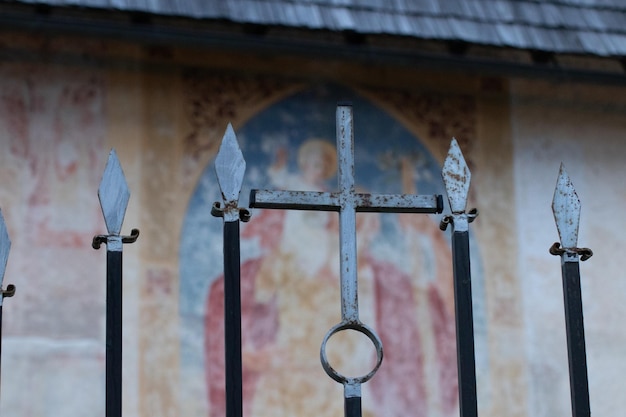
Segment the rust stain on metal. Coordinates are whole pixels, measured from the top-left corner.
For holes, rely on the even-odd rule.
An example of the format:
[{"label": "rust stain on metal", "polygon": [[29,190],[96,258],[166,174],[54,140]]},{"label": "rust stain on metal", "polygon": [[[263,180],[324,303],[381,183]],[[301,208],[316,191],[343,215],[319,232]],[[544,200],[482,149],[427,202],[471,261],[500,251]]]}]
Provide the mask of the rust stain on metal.
[{"label": "rust stain on metal", "polygon": [[362,194],[361,197],[362,197],[361,206],[370,207],[372,206],[372,198],[371,194]]},{"label": "rust stain on metal", "polygon": [[467,197],[469,189],[469,184],[471,180],[471,174],[457,142],[453,137],[448,154],[445,160],[442,172],[442,176],[448,196],[450,206],[452,213],[464,213],[467,202]]},{"label": "rust stain on metal", "polygon": [[[308,191],[281,191],[251,190],[250,207],[284,209],[339,211],[340,253],[338,257],[340,264],[341,296],[341,322],[329,330],[322,343],[320,354],[322,365],[329,376],[344,385],[357,385],[370,379],[381,365],[383,354],[382,343],[376,333],[359,320],[358,303],[358,290],[356,236],[356,213],[360,211],[430,213],[437,213],[442,211],[442,195],[428,196],[356,193],[354,179],[354,137],[352,127],[352,105],[339,105],[336,112],[337,132],[336,144],[338,155],[338,191],[329,193]],[[353,329],[366,335],[375,344],[377,355],[377,364],[371,372],[364,376],[356,378],[348,378],[336,372],[328,362],[325,351],[326,342],[334,333],[347,329]]]}]

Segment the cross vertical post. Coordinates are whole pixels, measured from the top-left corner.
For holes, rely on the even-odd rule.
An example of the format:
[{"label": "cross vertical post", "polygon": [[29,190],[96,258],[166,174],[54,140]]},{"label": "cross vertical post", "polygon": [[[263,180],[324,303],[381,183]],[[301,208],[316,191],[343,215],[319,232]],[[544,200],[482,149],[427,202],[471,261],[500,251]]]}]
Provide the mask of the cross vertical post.
[{"label": "cross vertical post", "polygon": [[[441,195],[424,196],[404,194],[372,194],[356,193],[354,177],[354,154],[353,111],[351,103],[339,103],[336,112],[337,147],[338,157],[338,192],[251,190],[250,207],[257,208],[332,211],[339,212],[341,307],[341,322],[332,327],[324,337],[320,350],[320,357],[323,368],[331,378],[344,385],[344,417],[358,417],[362,416],[361,403],[361,384],[372,378],[382,363],[383,355],[383,347],[379,336],[368,326],[360,321],[358,310],[356,231],[356,212],[365,212],[441,213],[443,205]],[[370,339],[376,348],[377,360],[375,367],[367,375],[356,377],[346,377],[335,370],[329,363],[326,352],[326,345],[331,336],[343,330],[354,330],[362,333]]]},{"label": "cross vertical post", "polygon": [[477,417],[477,399],[474,338],[469,239],[469,224],[478,215],[475,209],[466,214],[466,208],[471,174],[456,140],[453,139],[443,167],[442,176],[445,186],[452,215],[445,216],[441,223],[441,229],[445,230],[448,224],[452,225],[452,248],[456,330],[459,403],[461,417]]},{"label": "cross vertical post", "polygon": [[584,261],[590,258],[593,253],[589,248],[577,248],[578,234],[581,205],[572,183],[562,164],[561,165],[553,199],[552,208],[561,243],[556,242],[550,249],[551,254],[561,256],[562,275],[563,287],[570,383],[570,392],[573,417],[590,417],[590,408],[583,314],[579,262],[579,258]]},{"label": "cross vertical post", "polygon": [[211,213],[214,216],[223,218],[224,295],[225,344],[225,363],[226,417],[242,417],[243,368],[242,364],[241,307],[240,256],[240,221],[248,221],[250,217],[248,210],[237,207],[246,165],[232,126],[228,125],[215,161],[215,170],[223,201],[223,208],[220,202],[214,203]]},{"label": "cross vertical post", "polygon": [[130,195],[125,177],[115,151],[111,150],[98,191],[99,198],[108,233],[108,235],[98,235],[93,238],[92,247],[98,250],[102,243],[106,244],[107,251],[106,320],[106,388],[105,411],[106,417],[121,417],[122,413],[122,272],[122,251],[123,243],[134,243],[139,235],[139,229],[133,229],[130,236],[121,236],[120,233]]},{"label": "cross vertical post", "polygon": [[[6,269],[11,243],[8,234],[4,218],[0,210],[0,359],[1,361],[2,341],[2,318],[3,299],[6,297],[12,297],[15,293],[16,287],[10,283],[7,287],[6,290],[2,289],[2,285]],[[0,367],[0,382],[1,380],[1,365]]]},{"label": "cross vertical post", "polygon": [[358,294],[356,271],[357,266],[356,253],[356,201],[353,197],[355,193],[354,164],[354,138],[352,126],[353,122],[352,107],[340,106],[336,114],[338,165],[338,175],[339,191],[338,198],[340,206],[339,216],[340,250],[341,306],[342,321],[358,323]]}]

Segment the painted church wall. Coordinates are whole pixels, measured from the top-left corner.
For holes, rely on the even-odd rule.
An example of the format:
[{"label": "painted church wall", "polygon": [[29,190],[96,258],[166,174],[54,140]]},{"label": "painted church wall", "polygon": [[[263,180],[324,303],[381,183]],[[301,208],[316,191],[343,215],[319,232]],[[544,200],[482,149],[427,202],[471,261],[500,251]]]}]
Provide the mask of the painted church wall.
[{"label": "painted church wall", "polygon": [[[221,220],[210,216],[210,205],[219,198],[212,172],[213,159],[227,123],[233,123],[248,162],[243,203],[250,187],[333,189],[337,181],[327,163],[317,181],[306,174],[307,161],[334,147],[334,108],[337,100],[350,99],[354,103],[357,188],[373,192],[442,192],[438,173],[452,136],[457,136],[473,174],[470,202],[481,214],[472,227],[479,407],[486,416],[562,414],[568,405],[562,313],[558,260],[546,252],[557,236],[549,207],[559,163],[563,159],[584,203],[580,242],[597,253],[582,269],[614,289],[609,292],[590,282],[582,290],[596,293],[604,305],[586,307],[592,404],[615,416],[606,386],[616,370],[607,359],[617,356],[618,336],[605,343],[619,316],[619,280],[609,278],[616,268],[598,260],[609,255],[609,242],[619,240],[612,226],[600,221],[610,207],[587,195],[606,186],[604,197],[610,194],[611,165],[617,168],[624,129],[623,106],[594,107],[602,90],[589,86],[571,106],[542,93],[541,85],[435,74],[334,61],[323,64],[300,58],[253,59],[242,69],[241,56],[95,41],[72,41],[3,34],[2,45],[15,47],[15,59],[0,63],[0,184],[0,203],[13,244],[5,280],[19,288],[15,298],[5,300],[1,415],[81,417],[104,413],[104,351],[105,255],[91,248],[92,237],[105,232],[96,193],[109,149],[116,148],[132,194],[122,233],[140,228],[140,240],[124,247],[124,416],[219,416],[221,412],[220,378],[219,315]],[[318,352],[324,329],[339,319],[338,276],[332,256],[337,225],[332,214],[309,215],[257,210],[242,231],[246,309],[243,325],[249,335],[245,410],[249,416],[280,415],[280,411],[327,403],[319,413],[342,407],[341,387],[323,373],[317,357],[291,358],[292,352]],[[362,318],[388,339],[390,365],[364,387],[364,408],[369,415],[398,415],[407,407],[441,417],[456,414],[453,344],[447,234],[438,230],[439,215],[363,215],[359,215],[363,261],[360,265]],[[308,404],[276,399],[270,385],[297,398],[311,375],[315,375]],[[329,311],[311,320],[303,306],[314,295]],[[354,358],[371,360],[369,346],[356,345]],[[558,400],[543,401],[549,388],[555,390]],[[301,335],[291,321],[311,330]],[[302,286],[292,285],[291,275],[302,278]],[[402,324],[390,314],[396,304]],[[595,140],[599,127],[605,132],[602,142]],[[282,378],[287,371],[299,384]],[[309,149],[299,162],[298,149]],[[589,172],[575,174],[579,164]],[[292,239],[307,241],[302,249]]]}]

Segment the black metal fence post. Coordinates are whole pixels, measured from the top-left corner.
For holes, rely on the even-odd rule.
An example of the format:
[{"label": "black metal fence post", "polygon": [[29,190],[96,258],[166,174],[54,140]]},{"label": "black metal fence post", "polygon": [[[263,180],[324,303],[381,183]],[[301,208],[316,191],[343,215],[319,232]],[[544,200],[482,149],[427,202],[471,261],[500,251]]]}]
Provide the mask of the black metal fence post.
[{"label": "black metal fence post", "polygon": [[130,236],[121,236],[120,233],[130,195],[127,184],[116,153],[111,150],[98,192],[100,202],[106,225],[109,234],[95,236],[92,243],[93,249],[99,249],[103,242],[107,247],[107,263],[106,272],[107,276],[106,313],[106,387],[105,412],[106,417],[122,417],[122,298],[122,251],[123,243],[134,243],[139,235],[139,229],[133,229]]},{"label": "black metal fence post", "polygon": [[466,208],[471,175],[457,142],[453,139],[444,165],[442,174],[452,214],[445,216],[441,223],[441,229],[445,230],[449,223],[452,227],[452,247],[456,329],[458,381],[460,417],[478,417],[477,398],[472,296],[470,261],[469,232],[469,224],[478,215],[475,209],[466,214]]},{"label": "black metal fence post", "polygon": [[573,185],[562,164],[561,165],[553,199],[552,208],[561,243],[554,243],[550,249],[550,253],[561,257],[565,317],[570,383],[570,392],[573,417],[590,417],[590,406],[585,341],[583,313],[579,263],[579,258],[584,261],[590,258],[593,253],[589,248],[577,248],[581,204]]},{"label": "black metal fence post", "polygon": [[242,365],[241,304],[240,259],[240,221],[248,221],[250,217],[248,211],[237,207],[246,165],[232,126],[228,124],[215,163],[216,174],[223,200],[223,208],[220,202],[216,202],[211,211],[214,216],[223,218],[224,294],[225,346],[225,363],[226,417],[242,417],[243,374]]}]

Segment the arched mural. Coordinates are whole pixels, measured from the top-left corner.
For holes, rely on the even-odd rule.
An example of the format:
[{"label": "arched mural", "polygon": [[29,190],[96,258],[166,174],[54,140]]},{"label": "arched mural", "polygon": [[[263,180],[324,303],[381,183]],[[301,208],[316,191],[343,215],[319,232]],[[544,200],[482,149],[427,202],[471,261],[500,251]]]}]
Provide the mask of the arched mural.
[{"label": "arched mural", "polygon": [[[242,226],[242,319],[244,374],[244,415],[254,417],[343,415],[342,387],[325,374],[319,362],[319,346],[327,330],[340,321],[337,213],[271,210],[254,210],[250,222]],[[359,213],[357,217],[359,296],[361,319],[376,330],[384,343],[385,361],[376,376],[363,386],[363,415],[404,416],[409,409],[414,416],[450,416],[458,413],[451,257],[447,235],[438,229],[439,216],[419,214],[393,214]],[[333,86],[318,86],[300,92],[274,104],[247,122],[236,134],[248,165],[239,206],[247,206],[250,189],[332,190],[336,189],[335,110],[337,101],[348,99],[354,103],[355,173],[357,185],[363,192],[445,194],[440,177],[440,166],[416,137],[376,106],[352,92]],[[183,228],[180,255],[181,371],[184,390],[196,395],[210,417],[224,416],[223,294],[221,220],[211,217],[210,208],[220,197],[212,162],[206,168],[190,200]],[[334,366],[350,362],[373,362],[373,352],[348,337],[334,344],[329,355]],[[485,330],[480,301],[475,307],[478,334]],[[474,291],[482,293],[482,274],[478,275]]]}]

